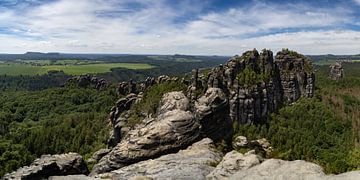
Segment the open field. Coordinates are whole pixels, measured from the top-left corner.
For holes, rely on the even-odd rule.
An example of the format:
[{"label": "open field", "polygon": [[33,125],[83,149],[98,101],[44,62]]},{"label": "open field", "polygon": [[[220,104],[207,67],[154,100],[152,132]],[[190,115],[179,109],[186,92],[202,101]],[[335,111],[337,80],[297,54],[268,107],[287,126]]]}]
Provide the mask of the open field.
[{"label": "open field", "polygon": [[50,71],[54,70],[58,71],[62,71],[67,74],[71,75],[92,74],[110,72],[112,68],[124,68],[136,70],[141,69],[150,69],[154,67],[150,65],[143,63],[105,63],[77,65],[50,65],[36,66],[27,64],[13,63],[0,63],[0,75],[9,75],[13,76],[22,75],[35,75],[40,74],[38,75],[46,74]]}]

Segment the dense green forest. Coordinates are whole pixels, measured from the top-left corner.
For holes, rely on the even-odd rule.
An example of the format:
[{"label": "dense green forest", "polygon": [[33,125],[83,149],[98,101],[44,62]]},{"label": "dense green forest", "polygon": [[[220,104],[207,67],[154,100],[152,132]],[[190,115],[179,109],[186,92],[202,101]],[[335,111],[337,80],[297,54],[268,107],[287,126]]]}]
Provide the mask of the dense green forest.
[{"label": "dense green forest", "polygon": [[38,157],[43,154],[52,154],[68,152],[78,152],[86,157],[88,157],[95,151],[104,146],[108,135],[106,120],[111,106],[117,98],[114,87],[99,91],[91,88],[82,88],[74,86],[69,86],[62,88],[53,88],[40,91],[35,91],[31,92],[25,91],[10,91],[2,92],[0,98],[0,177],[6,172],[14,170],[33,161],[35,157]]}]

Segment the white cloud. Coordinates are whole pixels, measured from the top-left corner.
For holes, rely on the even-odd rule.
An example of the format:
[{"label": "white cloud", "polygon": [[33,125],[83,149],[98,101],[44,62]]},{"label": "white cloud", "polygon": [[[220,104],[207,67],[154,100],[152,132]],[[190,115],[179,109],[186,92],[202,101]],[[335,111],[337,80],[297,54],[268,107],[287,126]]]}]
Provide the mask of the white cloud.
[{"label": "white cloud", "polygon": [[[221,12],[214,12],[198,16],[193,20],[179,24],[173,22],[185,15],[195,15],[202,10],[202,5],[196,6],[192,5],[190,1],[182,1],[180,6],[172,7],[161,1],[141,0],[132,1],[128,0],[117,1],[113,0],[106,1],[94,0],[61,0],[31,8],[21,13],[8,9],[0,12],[0,27],[6,27],[14,33],[0,33],[0,52],[7,52],[44,51],[107,53],[153,53],[172,54],[176,53],[193,54],[219,54],[232,55],[253,48],[271,48],[276,51],[286,46],[307,54],[330,53],[359,53],[360,48],[357,44],[360,32],[347,30],[341,31],[331,30],[314,30],[314,28],[321,28],[340,25],[354,21],[349,12],[342,9],[315,9],[305,5],[267,4],[256,0],[250,7],[237,7]],[[141,3],[141,8],[134,9],[127,6],[128,2],[134,2]],[[305,29],[299,32],[288,33],[280,32],[284,29],[291,30],[298,28]],[[266,35],[278,30],[278,34]]]},{"label": "white cloud", "polygon": [[360,6],[360,0],[354,0],[354,2],[358,3]]}]

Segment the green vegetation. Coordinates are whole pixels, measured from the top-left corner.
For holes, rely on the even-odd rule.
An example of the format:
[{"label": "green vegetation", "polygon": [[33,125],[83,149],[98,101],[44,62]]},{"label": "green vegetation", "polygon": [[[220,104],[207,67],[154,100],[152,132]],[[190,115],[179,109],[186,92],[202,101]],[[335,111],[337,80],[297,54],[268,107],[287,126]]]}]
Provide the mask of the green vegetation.
[{"label": "green vegetation", "polygon": [[30,92],[20,91],[16,92],[8,91],[0,93],[0,176],[4,175],[4,173],[12,171],[22,166],[29,164],[34,158],[44,154],[55,154],[69,152],[78,152],[87,158],[95,151],[105,146],[108,134],[106,118],[107,118],[109,109],[117,98],[115,94],[114,87],[100,91],[91,88],[86,89],[75,86],[70,87],[48,89],[46,90]]},{"label": "green vegetation", "polygon": [[239,84],[240,85],[245,85],[250,86],[255,85],[260,83],[269,81],[271,76],[270,75],[269,73],[257,73],[252,69],[248,67],[247,67],[236,76],[238,77],[236,77]]},{"label": "green vegetation", "polygon": [[172,81],[168,83],[166,83],[158,84],[151,87],[145,92],[143,98],[140,103],[135,104],[131,109],[130,114],[130,116],[128,120],[128,126],[132,127],[137,124],[138,124],[141,119],[144,118],[144,114],[155,114],[160,102],[161,98],[165,93],[175,91],[185,91],[187,87],[182,83],[178,81],[176,82]]},{"label": "green vegetation", "polygon": [[344,64],[346,77],[339,81],[333,81],[328,78],[329,66],[317,66],[316,79],[316,96],[313,98],[305,98],[300,100],[294,104],[280,109],[278,113],[274,113],[269,119],[269,123],[265,124],[247,125],[241,126],[236,133],[238,135],[245,135],[250,139],[267,138],[275,149],[271,157],[289,160],[301,159],[314,162],[322,166],[327,173],[339,173],[360,168],[359,162],[360,158],[360,82],[359,74],[360,63]]},{"label": "green vegetation", "polygon": [[301,159],[315,162],[323,166],[327,173],[339,173],[347,171],[350,167],[346,160],[348,156],[348,153],[352,146],[352,139],[351,122],[348,120],[344,120],[334,115],[330,109],[328,109],[324,103],[317,99],[313,98],[314,99],[303,99],[291,106],[285,107],[280,110],[278,114],[274,114],[270,119],[270,123],[268,125],[248,126],[242,126],[239,131],[239,134],[244,134],[252,139],[266,137],[276,149],[272,156],[276,158],[291,160]]},{"label": "green vegetation", "polygon": [[73,65],[75,64],[67,65],[44,65],[38,66],[27,64],[9,62],[7,63],[0,64],[0,75],[8,75],[12,76],[23,75],[39,75],[46,74],[50,71],[62,71],[66,74],[71,75],[92,74],[105,73],[110,71],[115,68],[123,68],[135,70],[144,69],[150,69],[154,67],[150,65],[143,63],[101,63],[93,64]]}]

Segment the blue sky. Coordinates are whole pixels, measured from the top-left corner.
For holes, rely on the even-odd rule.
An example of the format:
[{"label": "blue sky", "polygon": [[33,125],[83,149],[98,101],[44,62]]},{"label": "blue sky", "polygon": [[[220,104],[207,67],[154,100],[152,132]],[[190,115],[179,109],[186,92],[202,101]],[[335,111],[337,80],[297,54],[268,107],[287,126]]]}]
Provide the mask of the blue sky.
[{"label": "blue sky", "polygon": [[291,0],[285,1],[273,0],[141,0],[22,0],[0,0],[0,53],[23,53],[27,51],[85,53],[126,53],[157,54],[180,54],[229,55],[240,54],[244,51],[255,48],[260,49],[266,48],[276,51],[286,47],[307,54],[360,54],[360,0]]}]

